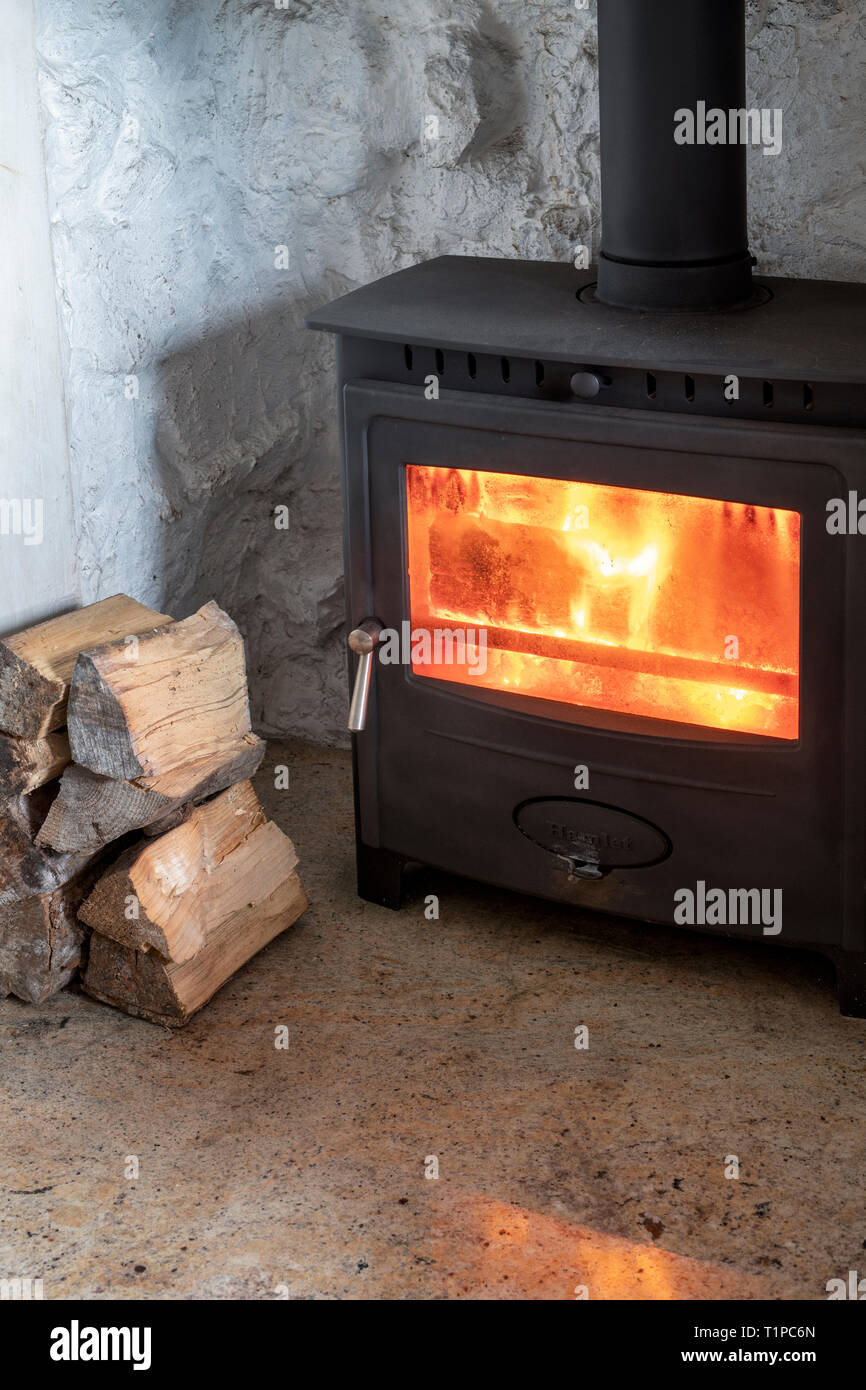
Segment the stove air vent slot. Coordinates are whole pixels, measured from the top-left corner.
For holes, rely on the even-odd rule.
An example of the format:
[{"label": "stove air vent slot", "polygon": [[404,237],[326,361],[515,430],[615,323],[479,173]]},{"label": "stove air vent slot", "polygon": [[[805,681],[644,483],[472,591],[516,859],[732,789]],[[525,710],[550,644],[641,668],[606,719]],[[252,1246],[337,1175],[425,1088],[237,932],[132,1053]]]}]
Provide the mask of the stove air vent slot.
[{"label": "stove air vent slot", "polygon": [[[739,379],[739,393],[732,396],[727,389],[729,378],[719,374],[660,367],[628,366],[607,367],[584,363],[462,350],[456,347],[397,343],[382,348],[381,375],[396,382],[407,376],[416,384],[422,384],[429,372],[447,376],[453,388],[545,400],[554,403],[580,400],[615,407],[644,409],[768,419],[771,410],[774,422],[834,422],[860,428],[866,423],[866,403],[860,386],[817,383],[795,378],[770,379],[743,374]],[[574,386],[578,376],[585,382],[586,390]]]}]

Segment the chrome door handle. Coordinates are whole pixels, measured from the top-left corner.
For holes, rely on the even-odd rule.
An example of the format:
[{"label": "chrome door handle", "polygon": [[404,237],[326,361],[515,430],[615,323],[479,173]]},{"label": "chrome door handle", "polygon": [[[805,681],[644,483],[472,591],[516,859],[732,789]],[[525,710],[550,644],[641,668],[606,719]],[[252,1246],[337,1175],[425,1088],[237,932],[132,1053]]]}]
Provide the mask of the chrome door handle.
[{"label": "chrome door handle", "polygon": [[360,655],[349,711],[348,728],[351,733],[360,733],[365,729],[375,649],[379,641],[382,629],[381,625],[373,619],[368,619],[350,633],[348,639],[349,648]]}]

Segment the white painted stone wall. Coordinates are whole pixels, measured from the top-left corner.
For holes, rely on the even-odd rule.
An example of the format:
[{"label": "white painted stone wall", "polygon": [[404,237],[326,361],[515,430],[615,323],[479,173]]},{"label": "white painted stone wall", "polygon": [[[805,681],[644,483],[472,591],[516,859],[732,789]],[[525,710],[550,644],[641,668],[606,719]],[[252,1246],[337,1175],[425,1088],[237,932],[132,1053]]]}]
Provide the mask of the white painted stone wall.
[{"label": "white painted stone wall", "polygon": [[[568,3],[520,0],[221,0],[36,0],[54,250],[67,346],[67,391],[84,599],[123,589],[180,615],[212,595],[237,618],[248,640],[255,723],[262,729],[342,741],[345,705],[333,344],[302,329],[303,314],[332,296],[440,252],[560,259],[599,228],[595,19]],[[777,160],[750,156],[752,241],[764,272],[866,280],[866,15],[861,0],[755,0],[750,9],[751,99],[785,111],[785,147]],[[272,509],[290,506],[289,532],[274,529]],[[440,119],[439,141],[422,138],[427,115]]]},{"label": "white painted stone wall", "polygon": [[65,429],[60,341],[48,220],[47,196],[41,134],[31,0],[0,0],[0,634],[8,633],[75,606],[78,591],[73,518]]}]

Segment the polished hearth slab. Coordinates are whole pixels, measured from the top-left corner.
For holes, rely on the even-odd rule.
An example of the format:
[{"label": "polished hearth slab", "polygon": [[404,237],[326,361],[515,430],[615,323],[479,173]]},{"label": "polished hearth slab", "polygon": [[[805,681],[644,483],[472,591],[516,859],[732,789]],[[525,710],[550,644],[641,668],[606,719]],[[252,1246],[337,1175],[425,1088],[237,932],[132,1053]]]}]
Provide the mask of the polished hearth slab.
[{"label": "polished hearth slab", "polygon": [[[597,1298],[825,1298],[825,1281],[862,1267],[866,1177],[860,1157],[866,1082],[863,1024],[838,1015],[830,965],[817,956],[623,923],[429,873],[407,881],[407,905],[399,914],[357,900],[354,888],[351,771],[347,753],[275,742],[256,781],[266,809],[295,839],[312,907],[296,927],[255,958],[184,1031],[174,1035],[68,991],[42,1007],[0,1002],[4,1116],[1,1274],[44,1278],[45,1297],[273,1298],[280,1285],[294,1298],[571,1298],[581,1283]],[[291,767],[290,791],[273,790],[276,764]],[[424,919],[425,894],[440,894],[440,921]],[[740,1181],[724,1179],[727,1154],[740,1156]],[[139,1155],[139,1181],[123,1178],[127,1154]],[[575,1050],[574,1029],[590,1028],[590,1050]],[[273,1047],[278,1024],[289,1026],[289,1050]],[[429,1155],[439,1157],[439,1180],[423,1177]]]}]

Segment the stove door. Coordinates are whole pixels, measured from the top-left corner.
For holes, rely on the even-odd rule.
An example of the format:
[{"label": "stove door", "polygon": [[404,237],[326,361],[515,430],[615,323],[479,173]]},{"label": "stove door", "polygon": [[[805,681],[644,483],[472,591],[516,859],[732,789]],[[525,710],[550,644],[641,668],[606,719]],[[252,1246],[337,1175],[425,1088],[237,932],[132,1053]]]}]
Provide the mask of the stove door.
[{"label": "stove door", "polygon": [[796,740],[799,719],[800,515],[797,511],[653,490],[526,474],[408,463],[405,481],[410,620],[413,628],[412,669],[416,675],[581,707],[630,715]]},{"label": "stove door", "polygon": [[[447,393],[429,402],[412,389],[365,382],[346,385],[346,545],[351,623],[375,616],[385,630],[375,670],[368,728],[355,742],[363,842],[503,885],[656,921],[674,922],[677,891],[702,883],[725,891],[780,890],[786,903],[781,939],[857,949],[862,937],[864,747],[861,721],[845,717],[859,707],[862,656],[854,598],[866,581],[857,540],[827,533],[827,503],[866,483],[866,446],[852,432],[765,425]],[[749,936],[767,931],[718,918],[703,924]],[[570,799],[566,814],[544,814],[546,804]],[[642,835],[665,852],[644,853]]]}]

